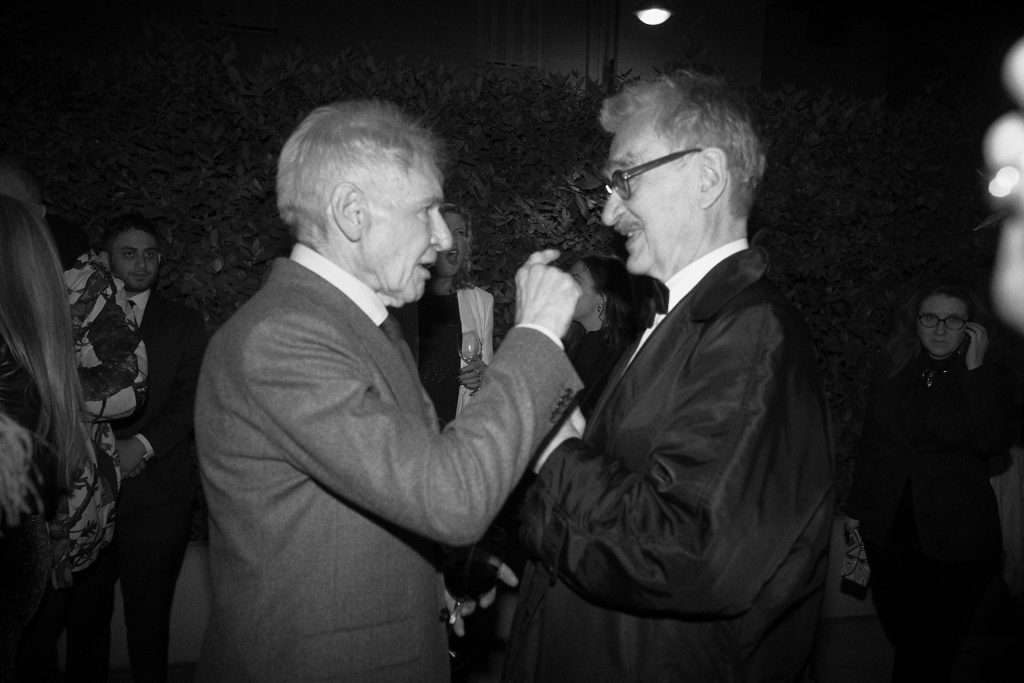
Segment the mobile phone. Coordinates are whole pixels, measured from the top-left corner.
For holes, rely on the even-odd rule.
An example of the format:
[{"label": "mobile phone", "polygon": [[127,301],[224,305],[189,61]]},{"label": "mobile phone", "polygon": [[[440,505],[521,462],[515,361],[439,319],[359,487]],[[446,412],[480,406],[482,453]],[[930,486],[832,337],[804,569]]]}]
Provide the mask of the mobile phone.
[{"label": "mobile phone", "polygon": [[971,335],[965,332],[963,339],[960,344],[955,353],[962,358],[964,356],[971,343],[972,339]]}]

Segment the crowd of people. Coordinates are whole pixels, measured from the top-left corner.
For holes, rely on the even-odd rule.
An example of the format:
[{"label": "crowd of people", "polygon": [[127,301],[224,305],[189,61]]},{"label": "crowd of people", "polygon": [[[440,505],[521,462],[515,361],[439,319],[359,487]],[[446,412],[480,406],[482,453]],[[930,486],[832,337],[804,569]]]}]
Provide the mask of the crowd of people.
[{"label": "crowd of people", "polygon": [[[444,201],[440,139],[395,105],[373,100],[340,101],[312,110],[287,138],[277,163],[277,206],[295,241],[290,254],[275,260],[261,288],[208,339],[202,317],[157,289],[163,247],[160,227],[136,213],[111,221],[91,251],[71,224],[49,223],[38,182],[13,160],[0,163],[0,531],[0,680],[58,680],[56,638],[67,633],[66,680],[106,680],[115,582],[120,580],[133,679],[167,681],[170,609],[189,534],[197,480],[190,453],[193,430],[209,522],[210,614],[195,677],[200,681],[450,681],[466,617],[494,601],[497,581],[518,589],[504,656],[503,681],[798,681],[807,678],[824,594],[836,493],[828,411],[811,335],[801,315],[769,278],[769,254],[747,241],[748,223],[766,161],[749,105],[720,78],[682,71],[628,84],[604,101],[598,120],[611,136],[602,222],[624,237],[624,256],[536,251],[515,273],[515,324],[494,344],[494,297],[474,281],[472,215]],[[913,679],[925,661],[944,679],[984,589],[998,574],[1002,540],[985,462],[1016,439],[1009,375],[990,359],[985,321],[973,293],[950,282],[920,289],[901,310],[873,386],[848,512],[865,541],[877,609],[896,650],[896,681]],[[439,571],[470,550],[493,568],[492,583],[467,597]],[[1004,252],[998,284],[1020,277],[1024,256]],[[1011,321],[1019,303],[1002,283],[998,303]]]},{"label": "crowd of people", "polygon": [[[0,272],[0,408],[12,425],[30,434],[31,466],[9,471],[5,453],[4,473],[21,472],[20,485],[10,488],[5,475],[4,490],[21,491],[16,506],[5,505],[0,540],[4,593],[0,680],[93,682],[107,680],[115,583],[120,579],[132,672],[135,680],[166,681],[171,605],[180,566],[191,534],[192,504],[197,485],[190,455],[194,389],[205,344],[205,326],[199,314],[155,292],[161,258],[161,238],[156,228],[141,215],[125,214],[109,224],[96,250],[89,249],[85,233],[73,223],[49,216],[38,180],[17,159],[0,159]],[[66,634],[66,657],[60,673],[57,639]]]}]

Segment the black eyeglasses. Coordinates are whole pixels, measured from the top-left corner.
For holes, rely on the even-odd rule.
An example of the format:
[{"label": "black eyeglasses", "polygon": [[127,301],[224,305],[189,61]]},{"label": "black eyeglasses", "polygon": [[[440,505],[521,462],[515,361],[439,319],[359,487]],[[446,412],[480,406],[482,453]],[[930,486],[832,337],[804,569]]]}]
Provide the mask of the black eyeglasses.
[{"label": "black eyeglasses", "polygon": [[964,328],[967,322],[966,320],[956,315],[952,315],[942,318],[935,314],[931,313],[924,313],[919,315],[917,319],[920,325],[926,328],[935,328],[940,323],[944,324],[947,330],[954,331],[958,331]]},{"label": "black eyeglasses", "polygon": [[690,154],[703,151],[703,148],[690,148],[660,157],[648,162],[627,169],[614,171],[605,186],[608,193],[616,192],[624,200],[628,200],[631,196],[630,180],[653,169]]}]

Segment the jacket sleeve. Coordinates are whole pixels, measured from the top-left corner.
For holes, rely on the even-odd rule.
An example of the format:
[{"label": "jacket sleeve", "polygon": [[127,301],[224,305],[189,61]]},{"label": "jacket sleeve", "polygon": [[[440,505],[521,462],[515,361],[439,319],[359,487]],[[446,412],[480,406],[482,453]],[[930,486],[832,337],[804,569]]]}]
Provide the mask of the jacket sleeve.
[{"label": "jacket sleeve", "polygon": [[168,396],[159,413],[152,418],[141,432],[153,447],[155,458],[177,450],[181,443],[190,438],[193,428],[193,418],[196,387],[207,339],[204,323],[198,313],[188,309],[188,315],[180,321],[182,332],[180,342],[183,346],[182,355],[176,368]]},{"label": "jacket sleeve", "polygon": [[[541,333],[516,327],[509,335],[490,368],[484,385],[462,414],[439,434],[435,422],[400,407],[388,394],[383,381],[358,348],[317,333],[297,316],[293,326],[288,319],[268,321],[258,330],[259,347],[214,346],[213,366],[239,364],[239,371],[217,372],[217,379],[200,378],[196,415],[200,452],[235,419],[229,412],[238,408],[214,400],[215,387],[235,374],[245,378],[245,422],[257,421],[271,453],[349,504],[427,538],[457,546],[478,540],[521,475],[536,445],[552,424],[552,411],[565,409],[561,397],[577,392],[580,384],[563,353]],[[265,457],[241,442],[223,446],[245,459]],[[207,457],[207,467],[221,466]]]},{"label": "jacket sleeve", "polygon": [[[632,406],[625,407],[602,442],[593,436],[603,429],[591,424],[585,439],[565,441],[548,460],[527,497],[522,516],[523,542],[553,573],[596,604],[636,614],[730,615],[743,613],[790,555],[804,553],[809,565],[822,549],[801,546],[807,526],[820,523],[824,507],[831,504],[831,455],[825,408],[809,341],[789,339],[785,323],[766,305],[717,319],[701,332],[694,348],[650,366]],[[607,404],[595,420],[609,420]]]},{"label": "jacket sleeve", "polygon": [[86,402],[86,411],[95,419],[110,420],[130,415],[144,401],[148,368],[147,352],[138,328],[129,316],[127,298],[121,282],[111,274],[102,256],[90,252],[81,256],[73,268],[65,271],[64,277],[69,299],[78,372]]}]

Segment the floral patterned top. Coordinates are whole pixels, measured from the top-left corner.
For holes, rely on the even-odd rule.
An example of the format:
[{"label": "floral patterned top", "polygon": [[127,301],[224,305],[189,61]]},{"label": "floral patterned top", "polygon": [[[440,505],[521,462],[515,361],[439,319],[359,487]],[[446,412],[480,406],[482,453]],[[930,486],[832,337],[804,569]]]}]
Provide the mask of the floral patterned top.
[{"label": "floral patterned top", "polygon": [[72,573],[88,567],[113,537],[116,501],[121,479],[115,437],[108,421],[129,415],[144,402],[148,364],[144,345],[129,306],[123,283],[110,272],[105,255],[87,251],[64,274],[72,317],[75,351],[88,414],[92,419],[90,430],[93,458],[89,458],[74,481],[69,495],[61,499],[50,532],[54,555],[53,585],[58,588],[70,585]]}]

